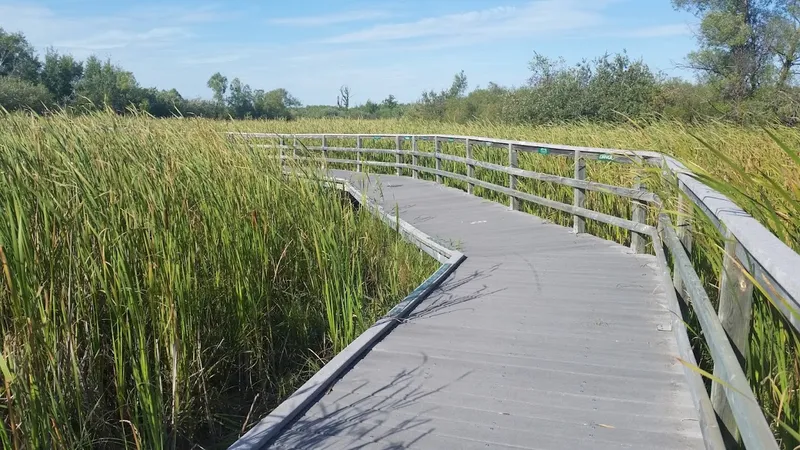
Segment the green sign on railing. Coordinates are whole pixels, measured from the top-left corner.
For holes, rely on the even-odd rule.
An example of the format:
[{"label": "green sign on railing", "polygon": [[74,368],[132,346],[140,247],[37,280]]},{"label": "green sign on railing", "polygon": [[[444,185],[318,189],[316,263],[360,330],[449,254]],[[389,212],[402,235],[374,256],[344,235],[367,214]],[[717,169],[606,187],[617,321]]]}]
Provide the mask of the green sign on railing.
[{"label": "green sign on railing", "polygon": [[598,160],[603,161],[612,161],[614,160],[613,155],[609,154],[601,154],[598,156]]},{"label": "green sign on railing", "polygon": [[543,147],[538,149],[538,153],[542,155],[548,155],[550,151],[549,149]]}]

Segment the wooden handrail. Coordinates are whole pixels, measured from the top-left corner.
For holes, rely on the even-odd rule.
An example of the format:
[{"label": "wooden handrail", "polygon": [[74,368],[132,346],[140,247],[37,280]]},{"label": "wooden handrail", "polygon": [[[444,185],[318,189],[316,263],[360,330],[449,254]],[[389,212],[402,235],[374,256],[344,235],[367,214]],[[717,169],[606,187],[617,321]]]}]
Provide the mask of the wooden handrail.
[{"label": "wooden handrail", "polygon": [[[747,448],[778,448],[776,441],[747,381],[734,349],[741,350],[738,336],[747,335],[750,325],[750,315],[725,315],[731,304],[752,301],[750,278],[741,274],[742,269],[750,274],[795,329],[800,331],[800,277],[795,276],[800,268],[800,256],[724,195],[702,183],[677,160],[659,152],[593,148],[455,135],[365,134],[293,134],[294,145],[269,145],[259,146],[263,148],[279,148],[284,159],[315,159],[297,155],[299,139],[323,140],[323,146],[303,146],[306,150],[324,152],[324,163],[354,164],[360,172],[362,166],[392,167],[399,176],[407,169],[416,178],[419,171],[435,175],[438,183],[447,178],[465,182],[470,194],[476,186],[508,196],[510,207],[517,210],[519,199],[572,214],[576,233],[585,230],[584,219],[591,219],[623,228],[639,235],[631,247],[642,252],[644,237],[651,237],[659,264],[667,281],[669,272],[662,244],[674,259],[674,286],[677,294],[688,298],[697,313],[715,364],[712,394],[710,399],[697,372],[686,372],[700,416],[706,423],[701,427],[708,448],[723,448],[718,425],[707,423],[716,414],[730,435],[740,435]],[[656,226],[646,225],[643,202],[662,208],[662,202],[656,194],[638,189],[585,181],[585,159],[593,159],[626,164],[637,163],[658,166],[676,178],[678,187],[711,221],[727,242],[723,272],[720,276],[723,286],[736,286],[737,289],[720,290],[720,313],[715,312],[688,255],[692,251],[683,244],[691,241],[690,227],[683,227],[679,236],[667,215],[661,213]],[[545,155],[567,156],[574,159],[575,178],[552,175],[516,168],[517,152],[535,152]],[[632,199],[634,203],[632,219],[622,218],[587,209],[583,206],[586,190],[611,194]],[[575,201],[570,205],[516,190],[517,178],[533,179],[573,188]],[[508,166],[476,160],[471,156],[474,145],[485,145],[505,149],[508,155]],[[508,187],[487,182],[474,177],[475,166],[509,176]],[[683,359],[691,353],[685,327],[673,327]],[[393,149],[364,148],[363,139],[392,138],[395,144]],[[441,153],[441,145],[448,142],[464,143],[467,157]],[[467,176],[443,170],[442,160],[466,165]],[[363,153],[395,155],[395,162],[362,160]],[[279,136],[263,133],[227,133],[230,138],[275,138]],[[330,139],[356,139],[357,147],[329,147]],[[329,152],[356,152],[358,159],[329,158]],[[420,152],[418,146],[419,141],[433,141],[436,152]],[[436,169],[419,164],[419,157],[436,159]],[[412,141],[412,150],[402,150],[402,140]],[[412,165],[402,162],[405,155],[412,157]],[[286,149],[293,149],[292,156],[283,156]]]}]

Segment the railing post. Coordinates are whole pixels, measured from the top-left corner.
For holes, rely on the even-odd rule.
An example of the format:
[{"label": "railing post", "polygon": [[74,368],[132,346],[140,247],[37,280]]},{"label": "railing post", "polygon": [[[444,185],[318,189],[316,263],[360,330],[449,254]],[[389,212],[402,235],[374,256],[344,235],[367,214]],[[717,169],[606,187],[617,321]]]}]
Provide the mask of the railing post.
[{"label": "railing post", "polygon": [[293,160],[297,161],[297,154],[298,140],[295,136],[295,138],[293,138],[293,153],[292,151]]},{"label": "railing post", "polygon": [[[508,144],[509,167],[513,168],[517,168],[518,164],[518,153],[512,144]],[[515,210],[519,210],[519,201],[515,196],[510,196],[509,203],[510,209]],[[509,174],[509,188],[516,191],[517,185],[517,179],[515,175]]]},{"label": "railing post", "polygon": [[[434,139],[435,146],[436,168],[437,172],[442,170],[442,161],[440,157],[441,149],[441,143],[438,136],[435,136]],[[436,176],[436,183],[442,183],[442,176],[437,173]]]},{"label": "railing post", "polygon": [[327,139],[326,135],[322,135],[322,155],[323,153],[322,169],[327,172],[328,167],[327,164],[328,155],[327,150]]},{"label": "railing post", "polygon": [[[719,309],[718,314],[722,325],[739,359],[740,365],[745,369],[748,350],[748,341],[752,319],[753,285],[750,280],[745,274],[742,267],[735,254],[739,242],[727,231],[725,238],[725,253],[723,257],[723,266],[720,279]],[[721,420],[723,428],[728,432],[723,434],[737,442],[739,438],[738,431],[733,414],[725,393],[725,388],[718,383],[712,383],[711,400],[714,409]],[[714,375],[719,377],[719,371],[715,364]]]},{"label": "railing post", "polygon": [[[580,151],[576,150],[574,154],[574,179],[582,181],[586,179],[586,170],[585,161],[581,155]],[[586,192],[584,189],[574,188],[573,193],[573,205],[576,207],[584,208]],[[585,218],[576,214],[573,217],[573,231],[577,234],[585,233]]]},{"label": "railing post", "polygon": [[417,136],[412,136],[412,166],[415,166],[412,170],[412,178],[417,179],[418,177],[418,171],[416,168],[418,165],[418,158],[416,154],[418,150]]},{"label": "railing post", "polygon": [[402,163],[401,154],[402,146],[401,139],[400,135],[397,135],[395,141],[396,139],[396,175],[401,177],[402,173],[400,165]]},{"label": "railing post", "polygon": [[[632,202],[632,221],[639,223],[646,223],[646,209],[643,202],[634,199]],[[641,254],[645,252],[646,238],[642,234],[631,231],[631,249],[636,253]],[[637,174],[634,185],[634,189],[640,190],[642,189],[642,185],[640,177]]]},{"label": "railing post", "polygon": [[357,141],[356,145],[357,151],[357,172],[362,172],[362,162],[361,164],[362,153],[360,150],[362,147],[362,138],[360,135],[356,137]]},{"label": "railing post", "polygon": [[[467,176],[470,178],[474,178],[474,172],[475,166],[470,162],[473,158],[472,149],[472,143],[468,137],[465,142],[467,163]],[[468,181],[467,188],[467,194],[474,194],[474,184]]]},{"label": "railing post", "polygon": [[280,160],[280,162],[282,170],[285,169],[285,153],[284,149],[285,145],[285,138],[281,136],[279,140]]},{"label": "railing post", "polygon": [[[690,202],[684,196],[678,193],[678,213],[676,219],[676,233],[683,246],[686,251],[687,255],[691,256],[693,243],[692,232],[692,218],[693,208]],[[688,298],[688,294],[685,288],[680,272],[676,270],[673,276],[673,284],[678,294],[686,301]]]}]

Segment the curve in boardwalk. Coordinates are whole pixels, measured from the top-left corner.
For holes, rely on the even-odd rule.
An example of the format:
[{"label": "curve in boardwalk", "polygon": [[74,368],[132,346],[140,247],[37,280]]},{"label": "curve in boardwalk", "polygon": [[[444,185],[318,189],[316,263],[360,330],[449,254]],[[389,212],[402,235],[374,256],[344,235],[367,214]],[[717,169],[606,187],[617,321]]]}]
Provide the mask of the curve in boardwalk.
[{"label": "curve in boardwalk", "polygon": [[445,246],[461,250],[468,256],[452,276],[347,372],[270,443],[272,448],[483,448],[623,448],[680,449],[704,447],[698,416],[678,355],[667,298],[654,256],[634,254],[626,247],[588,235],[575,235],[569,229],[435,183],[402,177],[333,171],[331,175],[350,179],[352,184],[388,211],[398,210],[399,216]]},{"label": "curve in boardwalk", "polygon": [[[685,441],[685,446],[697,445],[696,429],[674,418],[686,405],[685,390],[690,392],[706,450],[742,445],[750,450],[780,448],[737,355],[745,350],[756,284],[792,327],[800,331],[800,278],[793,276],[800,264],[799,255],[728,198],[699,180],[678,161],[657,152],[589,148],[471,136],[423,135],[302,134],[288,137],[262,133],[225,133],[231,141],[245,144],[255,151],[279,150],[274,156],[300,170],[332,164],[362,171],[371,167],[393,169],[398,177],[365,178],[350,172],[331,172],[349,178],[386,207],[403,206],[397,212],[431,234],[446,238],[447,245],[460,245],[475,258],[442,290],[350,373],[340,376],[413,310],[463,261],[463,255],[433,242],[424,232],[378,208],[376,214],[401,231],[410,240],[444,264],[433,276],[320,370],[310,380],[231,447],[237,450],[259,448],[268,441],[280,446],[352,445],[357,447],[502,446],[496,436],[523,446],[562,447],[589,440],[593,447],[663,446]],[[476,187],[508,198],[511,209],[519,210],[520,200],[573,215],[573,232],[583,235],[587,219],[631,231],[631,251],[587,236],[571,236],[565,230],[454,190],[415,180],[422,176],[464,183],[470,195]],[[662,180],[680,191],[675,222],[658,195],[642,189],[638,181],[626,188],[586,180],[586,160],[639,165],[661,168]],[[712,303],[691,261],[694,206],[712,222],[725,244],[717,309]],[[693,313],[713,362],[710,395],[696,365],[682,310]],[[527,152],[572,159],[574,178],[519,169],[518,156]],[[611,194],[632,201],[629,219],[585,208],[587,191]],[[572,205],[518,190],[518,178],[573,188]],[[508,152],[506,166],[473,158],[475,145]],[[507,183],[495,184],[475,176],[477,167],[506,179]],[[683,362],[683,379],[674,380],[673,356]],[[361,200],[365,199],[349,181],[336,181]],[[650,242],[656,258],[639,256]],[[394,149],[367,143],[394,140]],[[656,223],[648,223],[647,209],[657,214]],[[600,422],[603,417],[621,421],[621,426]],[[671,328],[673,342],[663,334]],[[434,151],[423,150],[426,140]]]}]

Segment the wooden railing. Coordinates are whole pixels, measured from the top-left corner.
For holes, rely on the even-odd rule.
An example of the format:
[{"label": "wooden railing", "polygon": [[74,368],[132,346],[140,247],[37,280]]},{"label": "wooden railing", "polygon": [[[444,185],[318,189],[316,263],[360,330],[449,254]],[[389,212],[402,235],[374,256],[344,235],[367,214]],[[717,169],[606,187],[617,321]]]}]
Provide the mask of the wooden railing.
[{"label": "wooden railing", "polygon": [[[258,133],[227,133],[231,140],[269,139],[273,143],[254,147],[280,150],[280,160],[307,160],[320,162],[324,170],[328,164],[346,165],[360,172],[369,166],[395,169],[396,176],[409,171],[414,179],[421,173],[431,174],[439,184],[446,178],[465,182],[467,192],[472,194],[477,187],[507,196],[509,207],[518,211],[521,200],[573,215],[573,231],[584,233],[587,218],[631,231],[630,245],[634,252],[643,253],[649,237],[666,285],[673,285],[674,289],[667,289],[669,308],[674,314],[672,325],[700,421],[707,448],[726,448],[738,434],[747,449],[777,449],[778,445],[751,388],[737,356],[744,353],[751,324],[754,280],[793,327],[800,332],[800,256],[729,199],[698,180],[677,160],[657,152],[591,148],[466,136],[442,135],[367,135],[309,134],[286,136]],[[686,196],[680,196],[678,226],[673,225],[658,195],[644,190],[637,181],[631,188],[586,181],[586,160],[655,166]],[[689,258],[692,248],[691,208],[688,200],[699,207],[726,241],[718,312],[713,306]],[[707,393],[693,353],[679,303],[681,299],[693,308],[702,328],[714,365],[711,394]],[[518,168],[518,155],[525,152],[573,158],[574,177],[565,177]],[[586,191],[602,192],[628,199],[632,202],[631,218],[624,218],[585,208]],[[518,190],[518,179],[525,178],[573,188],[573,203],[568,204]],[[475,145],[502,148],[508,152],[507,165],[494,164],[472,158]],[[507,175],[508,186],[501,186],[475,177],[475,167]],[[365,138],[394,140],[394,149],[369,148],[364,146]],[[441,152],[443,142],[464,145],[464,157]],[[443,170],[443,161],[465,165],[466,175]],[[355,147],[332,147],[327,144],[333,139],[355,141]],[[394,161],[376,161],[363,158],[365,154],[394,155]],[[647,224],[647,205],[657,209],[657,223]],[[420,152],[418,143],[433,141],[434,152]],[[330,158],[330,152],[354,154],[356,158]],[[434,167],[420,165],[420,158],[434,159]],[[411,140],[410,149],[403,149],[402,142]],[[668,265],[667,252],[672,256],[673,268]],[[300,155],[318,151],[319,157]]]}]

